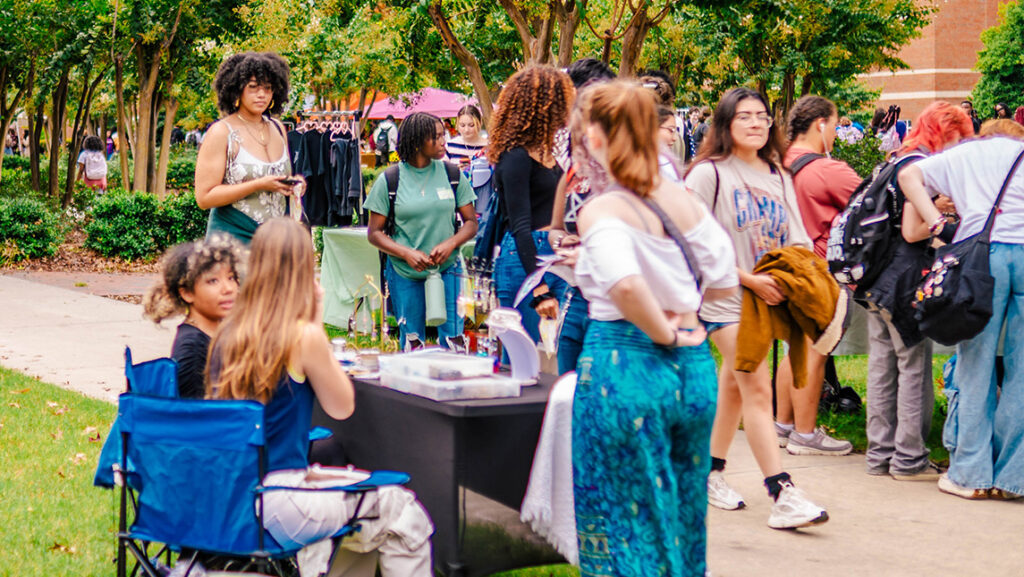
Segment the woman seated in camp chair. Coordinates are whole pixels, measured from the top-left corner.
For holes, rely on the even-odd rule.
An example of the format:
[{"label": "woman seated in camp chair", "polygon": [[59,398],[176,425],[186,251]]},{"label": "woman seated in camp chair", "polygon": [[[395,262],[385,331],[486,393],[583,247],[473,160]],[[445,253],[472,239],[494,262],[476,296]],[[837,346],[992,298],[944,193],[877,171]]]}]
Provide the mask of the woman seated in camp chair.
[{"label": "woman seated in camp chair", "polygon": [[[355,408],[353,386],[334,358],[321,323],[321,292],[314,279],[314,258],[308,230],[293,220],[282,218],[266,221],[253,237],[247,275],[232,311],[222,323],[211,345],[207,396],[216,399],[255,399],[265,404],[267,470],[264,485],[307,489],[268,491],[264,496],[265,527],[280,544],[314,544],[332,536],[352,519],[360,496],[344,492],[308,490],[354,481],[351,471],[307,466],[308,439],[314,396],[326,413],[337,420],[349,417]],[[412,492],[398,486],[387,486],[366,495],[359,516],[372,514],[372,518],[360,521],[361,530],[343,540],[332,568],[332,575],[374,575],[378,559],[383,577],[427,577],[432,575],[430,537],[434,526]]]}]

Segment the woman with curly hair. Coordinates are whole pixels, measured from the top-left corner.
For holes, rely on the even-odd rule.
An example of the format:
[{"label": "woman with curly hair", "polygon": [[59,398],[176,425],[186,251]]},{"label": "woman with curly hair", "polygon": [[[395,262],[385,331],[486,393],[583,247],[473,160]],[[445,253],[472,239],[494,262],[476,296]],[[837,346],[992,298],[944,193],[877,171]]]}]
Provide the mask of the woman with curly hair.
[{"label": "woman with curly hair", "polygon": [[[547,238],[558,183],[563,172],[556,162],[553,152],[555,133],[566,125],[569,108],[574,98],[575,90],[569,76],[553,68],[536,66],[523,69],[510,78],[500,96],[490,136],[488,157],[495,166],[496,187],[503,219],[507,225],[494,273],[498,297],[502,306],[511,307],[516,294],[526,277],[536,269],[537,254],[549,254],[553,252]],[[546,275],[544,281],[533,290],[532,299],[524,299],[518,308],[522,316],[523,326],[535,341],[539,341],[539,317],[557,318],[560,297],[565,291],[565,282],[552,275]]]},{"label": "woman with curly hair", "polygon": [[220,323],[231,310],[238,292],[240,271],[244,268],[244,255],[239,244],[227,235],[215,235],[211,239],[178,245],[168,250],[161,262],[161,279],[148,290],[143,300],[144,315],[157,324],[170,317],[184,314],[184,319],[178,327],[172,347],[171,357],[177,362],[177,381],[180,398],[202,398],[206,392],[204,375],[210,342]]},{"label": "woman with curly hair", "polygon": [[278,54],[245,52],[231,56],[222,63],[214,82],[219,108],[224,116],[209,128],[197,156],[195,191],[197,204],[204,209],[212,209],[207,228],[207,236],[217,232],[225,232],[248,244],[258,226],[269,219],[284,215],[288,210],[288,197],[293,197],[292,211],[299,211],[297,199],[304,191],[305,183],[301,176],[292,176],[284,127],[270,115],[279,115],[288,99],[289,83],[289,66]]}]

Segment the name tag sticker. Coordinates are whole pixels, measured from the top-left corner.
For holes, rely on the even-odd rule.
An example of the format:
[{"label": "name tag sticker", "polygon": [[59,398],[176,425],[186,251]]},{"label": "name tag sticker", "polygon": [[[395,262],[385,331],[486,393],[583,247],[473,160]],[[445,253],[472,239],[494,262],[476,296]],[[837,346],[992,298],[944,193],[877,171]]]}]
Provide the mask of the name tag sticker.
[{"label": "name tag sticker", "polygon": [[451,200],[455,198],[452,189],[449,187],[442,188],[437,188],[437,195],[440,200]]}]

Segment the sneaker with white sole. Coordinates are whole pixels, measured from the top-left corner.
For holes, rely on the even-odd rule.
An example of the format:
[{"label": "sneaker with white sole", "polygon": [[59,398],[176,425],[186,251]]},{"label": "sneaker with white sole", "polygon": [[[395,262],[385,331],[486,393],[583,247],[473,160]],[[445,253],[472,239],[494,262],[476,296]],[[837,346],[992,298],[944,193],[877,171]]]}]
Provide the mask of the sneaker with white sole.
[{"label": "sneaker with white sole", "polygon": [[780,448],[784,448],[787,446],[790,436],[794,429],[788,429],[783,427],[777,422],[773,425],[775,425],[775,430]]},{"label": "sneaker with white sole", "polygon": [[721,471],[712,471],[709,475],[707,484],[708,496],[708,503],[717,508],[725,510],[735,510],[745,507],[745,503],[741,495],[730,486],[725,480]]},{"label": "sneaker with white sole", "polygon": [[793,529],[820,524],[828,521],[829,517],[826,510],[810,501],[803,492],[789,481],[781,482],[782,489],[772,508],[768,523],[769,527],[776,529]]},{"label": "sneaker with white sole", "polygon": [[890,474],[894,480],[901,481],[926,481],[933,482],[938,480],[945,471],[940,467],[934,463],[929,461],[923,469],[915,472],[906,472],[894,470],[890,470]]},{"label": "sneaker with white sole", "polygon": [[989,498],[989,489],[975,489],[963,487],[955,483],[948,476],[948,472],[940,476],[938,480],[938,489],[942,492],[970,500],[981,500]]},{"label": "sneaker with white sole", "polygon": [[794,455],[814,455],[841,456],[849,454],[852,450],[852,444],[848,441],[833,438],[826,434],[821,427],[815,429],[813,437],[807,441],[800,433],[795,431],[790,435],[786,447],[787,452]]}]

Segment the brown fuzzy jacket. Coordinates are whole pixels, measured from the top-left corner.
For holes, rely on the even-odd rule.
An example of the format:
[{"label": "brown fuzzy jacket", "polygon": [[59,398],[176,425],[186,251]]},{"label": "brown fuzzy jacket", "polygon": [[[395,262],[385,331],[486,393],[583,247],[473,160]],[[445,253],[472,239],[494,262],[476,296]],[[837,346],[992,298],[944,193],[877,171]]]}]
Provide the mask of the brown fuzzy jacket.
[{"label": "brown fuzzy jacket", "polygon": [[768,274],[772,276],[787,300],[780,305],[770,306],[748,289],[744,289],[734,369],[745,372],[754,372],[764,360],[774,340],[783,339],[789,344],[795,387],[800,388],[806,384],[806,336],[810,337],[813,349],[824,356],[835,348],[842,336],[848,305],[848,295],[829,274],[826,262],[805,247],[792,246],[770,251],[763,256],[753,270],[752,274]]}]

